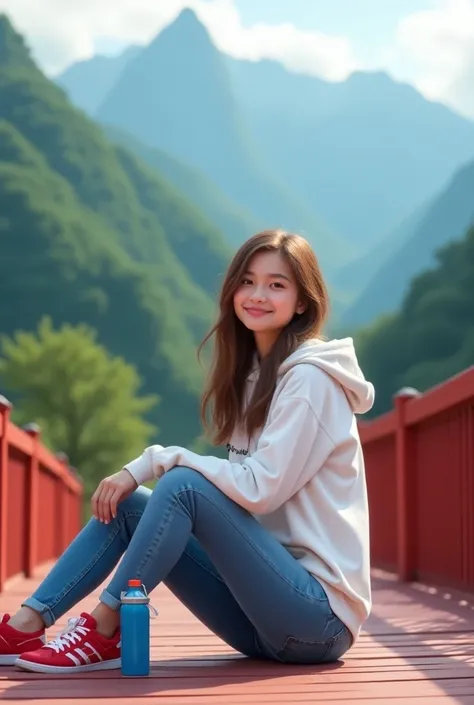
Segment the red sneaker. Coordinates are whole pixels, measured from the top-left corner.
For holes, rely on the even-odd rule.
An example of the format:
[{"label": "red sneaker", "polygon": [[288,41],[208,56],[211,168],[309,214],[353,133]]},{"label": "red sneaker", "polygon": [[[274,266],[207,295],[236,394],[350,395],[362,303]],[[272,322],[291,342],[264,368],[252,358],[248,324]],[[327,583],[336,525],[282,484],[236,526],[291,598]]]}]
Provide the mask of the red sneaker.
[{"label": "red sneaker", "polygon": [[17,658],[25,652],[35,650],[40,648],[46,643],[45,631],[44,629],[31,633],[22,632],[12,627],[7,624],[10,618],[10,614],[5,614],[0,623],[0,665],[12,665],[16,663]]},{"label": "red sneaker", "polygon": [[83,612],[79,618],[70,619],[67,626],[57,638],[46,643],[42,648],[24,653],[16,660],[15,665],[25,670],[43,673],[61,673],[65,674],[99,670],[117,669],[121,667],[120,632],[118,628],[113,637],[109,639],[101,635],[96,629],[97,625],[96,620],[90,615]]}]

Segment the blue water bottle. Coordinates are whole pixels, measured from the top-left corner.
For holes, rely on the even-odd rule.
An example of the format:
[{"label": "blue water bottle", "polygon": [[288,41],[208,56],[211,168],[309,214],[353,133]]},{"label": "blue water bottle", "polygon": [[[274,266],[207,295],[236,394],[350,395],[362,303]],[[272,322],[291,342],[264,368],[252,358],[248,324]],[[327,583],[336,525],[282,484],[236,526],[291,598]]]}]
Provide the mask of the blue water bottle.
[{"label": "blue water bottle", "polygon": [[128,581],[128,589],[121,593],[120,623],[121,627],[121,672],[123,676],[135,677],[148,676],[150,671],[150,600],[145,588],[140,580],[132,579]]}]

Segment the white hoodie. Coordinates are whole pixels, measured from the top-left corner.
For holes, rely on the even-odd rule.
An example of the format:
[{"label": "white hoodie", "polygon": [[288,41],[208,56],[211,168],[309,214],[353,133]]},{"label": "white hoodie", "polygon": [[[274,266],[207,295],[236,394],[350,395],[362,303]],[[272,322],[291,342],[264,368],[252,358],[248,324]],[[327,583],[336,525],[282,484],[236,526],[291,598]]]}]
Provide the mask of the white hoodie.
[{"label": "white hoodie", "polygon": [[[371,608],[369,544],[369,518],[364,463],[355,414],[367,412],[374,403],[374,386],[364,378],[357,361],[352,338],[326,342],[314,339],[303,344],[280,365],[276,387],[265,425],[249,442],[246,434],[236,429],[228,445],[229,460],[200,455],[181,447],[151,446],[138,458],[125,466],[139,484],[160,476],[175,466],[186,466],[197,470],[230,498],[253,514],[323,586],[333,611],[351,631],[355,640]],[[248,377],[246,396],[248,400],[258,375],[258,365]]]}]

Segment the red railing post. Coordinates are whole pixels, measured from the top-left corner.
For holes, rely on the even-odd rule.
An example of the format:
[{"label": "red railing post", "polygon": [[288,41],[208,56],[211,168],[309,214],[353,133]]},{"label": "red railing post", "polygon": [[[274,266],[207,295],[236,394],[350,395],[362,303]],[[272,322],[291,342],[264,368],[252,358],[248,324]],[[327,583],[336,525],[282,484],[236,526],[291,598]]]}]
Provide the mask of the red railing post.
[{"label": "red railing post", "polygon": [[0,593],[3,591],[7,575],[7,539],[8,527],[7,522],[8,500],[8,426],[12,405],[4,396],[0,396],[0,406],[1,426],[2,428],[0,436]]},{"label": "red railing post", "polygon": [[25,431],[32,439],[33,445],[28,467],[26,486],[26,517],[27,521],[26,534],[26,544],[24,568],[25,576],[29,578],[33,577],[38,561],[38,546],[37,542],[39,527],[39,474],[38,451],[40,441],[41,429],[36,423],[31,423],[22,427]]},{"label": "red railing post", "polygon": [[[58,513],[58,525],[59,529],[58,534],[58,541],[56,546],[56,550],[58,557],[62,554],[69,544],[71,539],[69,535],[69,530],[68,526],[69,522],[68,505],[67,499],[69,491],[69,489],[61,477],[59,486]],[[65,474],[69,474],[69,459],[66,453],[61,451],[55,454],[56,456],[63,466]]]},{"label": "red railing post", "polygon": [[396,456],[395,460],[396,478],[397,532],[397,570],[399,578],[404,581],[412,581],[416,575],[416,465],[413,449],[411,432],[406,425],[405,418],[406,404],[412,399],[421,395],[416,389],[407,387],[400,390],[394,396],[394,404],[396,415]]}]

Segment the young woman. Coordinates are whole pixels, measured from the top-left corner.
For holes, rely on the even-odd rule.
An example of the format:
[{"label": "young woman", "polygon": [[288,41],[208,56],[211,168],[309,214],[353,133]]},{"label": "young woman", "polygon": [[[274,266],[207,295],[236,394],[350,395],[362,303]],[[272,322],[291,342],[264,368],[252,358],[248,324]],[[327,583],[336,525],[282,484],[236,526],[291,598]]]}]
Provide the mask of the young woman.
[{"label": "young woman", "polygon": [[[150,593],[161,581],[212,631],[243,655],[289,663],[323,663],[338,660],[355,641],[371,607],[368,509],[363,457],[355,415],[371,409],[375,392],[359,368],[351,339],[325,341],[321,333],[328,311],[328,294],[314,253],[305,238],[281,231],[265,231],[244,242],[231,263],[221,291],[219,320],[207,338],[215,334],[215,359],[201,405],[204,423],[210,412],[216,445],[227,444],[229,460],[199,455],[181,447],[151,446],[117,473],[101,481],[92,499],[94,516],[73,541],[45,579],[14,616],[5,615],[0,625],[0,661],[38,672],[71,673],[120,667],[119,597],[129,578],[139,578]],[[122,560],[92,613],[73,619],[59,637],[45,644],[45,629],[107,579],[123,555]],[[159,479],[153,491],[138,486],[155,477]]]}]

